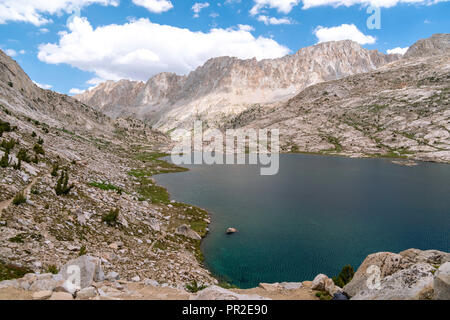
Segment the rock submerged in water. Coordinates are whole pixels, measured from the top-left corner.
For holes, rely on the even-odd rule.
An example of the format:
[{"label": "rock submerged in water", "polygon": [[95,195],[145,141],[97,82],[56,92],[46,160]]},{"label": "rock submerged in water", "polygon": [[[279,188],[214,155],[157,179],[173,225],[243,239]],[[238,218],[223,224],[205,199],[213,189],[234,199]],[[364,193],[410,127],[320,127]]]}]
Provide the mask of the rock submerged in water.
[{"label": "rock submerged in water", "polygon": [[229,228],[226,230],[226,234],[233,234],[238,232],[238,230],[234,228]]}]

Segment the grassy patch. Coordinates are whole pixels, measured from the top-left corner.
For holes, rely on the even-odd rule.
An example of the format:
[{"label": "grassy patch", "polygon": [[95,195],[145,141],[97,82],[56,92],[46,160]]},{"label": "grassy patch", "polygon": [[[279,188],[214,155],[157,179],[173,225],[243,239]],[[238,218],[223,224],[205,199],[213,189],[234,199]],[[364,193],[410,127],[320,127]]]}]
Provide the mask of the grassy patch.
[{"label": "grassy patch", "polygon": [[33,271],[26,268],[11,264],[7,263],[2,260],[0,260],[0,282],[5,280],[18,279],[22,278],[28,273],[33,273]]},{"label": "grassy patch", "polygon": [[90,186],[98,188],[102,190],[108,191],[112,190],[115,191],[120,194],[123,192],[123,189],[120,188],[114,185],[108,183],[104,183],[92,182],[88,184],[90,185]]},{"label": "grassy patch", "polygon": [[27,199],[23,192],[19,192],[21,193],[16,194],[12,202],[14,206],[15,205],[17,206],[26,203]]},{"label": "grassy patch", "polygon": [[197,281],[195,280],[188,284],[186,284],[186,288],[189,292],[194,293],[196,293],[206,288],[206,286],[202,285],[198,285]]}]

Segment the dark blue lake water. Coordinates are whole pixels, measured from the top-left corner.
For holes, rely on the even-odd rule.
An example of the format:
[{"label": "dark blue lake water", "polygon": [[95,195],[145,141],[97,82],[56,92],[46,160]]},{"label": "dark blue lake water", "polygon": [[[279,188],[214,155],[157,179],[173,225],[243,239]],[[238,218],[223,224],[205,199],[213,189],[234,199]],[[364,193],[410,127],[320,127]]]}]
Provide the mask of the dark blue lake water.
[{"label": "dark blue lake water", "polygon": [[[203,165],[187,166],[191,171],[181,173],[161,175],[155,177],[159,184],[167,188],[175,200],[199,206],[209,211],[212,217],[209,234],[202,244],[206,265],[216,275],[242,288],[257,286],[261,282],[303,281],[310,280],[319,273],[335,276],[345,264],[352,264],[356,269],[368,254],[381,251],[399,252],[408,248],[450,250],[450,165],[429,163],[422,163],[414,167],[399,166],[386,159],[353,159],[337,157],[286,154],[280,156],[280,173],[274,176],[261,176],[258,165]],[[224,234],[227,227],[236,227],[240,232],[231,236]]]}]

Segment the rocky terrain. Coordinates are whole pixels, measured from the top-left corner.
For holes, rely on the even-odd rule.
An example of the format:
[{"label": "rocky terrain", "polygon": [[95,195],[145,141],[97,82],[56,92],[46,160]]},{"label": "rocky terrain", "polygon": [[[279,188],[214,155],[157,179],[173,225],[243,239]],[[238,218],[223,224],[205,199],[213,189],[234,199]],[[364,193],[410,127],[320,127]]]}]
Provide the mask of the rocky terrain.
[{"label": "rocky terrain", "polygon": [[[384,156],[449,162],[449,96],[450,59],[445,50],[444,35],[427,42],[419,42],[404,59],[365,50],[348,41],[318,45],[279,60],[243,61],[232,58],[213,59],[186,78],[162,73],[145,85],[124,81],[120,86],[109,82],[111,102],[96,108],[67,96],[38,88],[16,63],[0,50],[0,282],[0,299],[325,299],[349,297],[356,299],[449,299],[449,254],[436,251],[408,250],[399,254],[381,253],[369,256],[357,271],[351,281],[341,288],[324,274],[309,282],[268,284],[249,290],[233,289],[214,278],[202,264],[200,241],[207,233],[210,220],[205,210],[171,200],[166,190],[156,185],[151,176],[183,170],[160,159],[171,142],[167,136],[136,117],[140,107],[144,115],[152,109],[156,127],[163,128],[161,121],[167,120],[167,130],[176,124],[182,126],[198,116],[203,119],[221,119],[215,124],[221,128],[281,128],[282,149],[286,152],[300,151],[355,156]],[[176,105],[180,87],[190,102],[212,98],[217,104],[203,106],[208,113],[185,112],[186,118],[179,116],[184,104]],[[166,101],[149,109],[138,102],[132,112],[121,112],[121,102],[116,105],[116,97],[127,101],[141,96],[144,87],[151,91],[147,101]],[[371,290],[366,286],[369,266],[379,266],[381,290]],[[79,288],[68,284],[70,265],[82,269],[82,280]],[[291,97],[290,101],[254,105],[250,91],[258,98],[262,86],[267,94],[261,101],[265,103]],[[241,87],[243,100],[224,109],[236,95],[236,89]],[[102,101],[107,94],[94,90],[92,99]],[[249,73],[249,69],[262,70],[260,74]],[[220,110],[226,110],[222,118],[217,116]],[[327,59],[320,55],[327,52]]]},{"label": "rocky terrain", "polygon": [[[132,96],[137,100],[126,99],[119,93],[131,84],[126,81],[115,83],[109,82],[76,97],[100,110],[110,109],[121,110],[129,114],[130,110],[141,110],[142,112],[132,111],[134,117],[146,119],[157,129],[170,133],[176,128],[192,128],[193,120],[204,120],[204,128],[236,129],[257,128],[280,129],[282,152],[302,152],[322,154],[336,154],[355,157],[382,157],[444,162],[450,162],[450,112],[449,108],[450,58],[450,34],[437,34],[428,39],[420,40],[410,48],[403,58],[399,56],[388,56],[372,51],[368,51],[351,41],[330,42],[303,49],[294,55],[274,60],[255,61],[251,60],[243,61],[227,57],[212,59],[185,78],[172,75],[159,75],[149,80],[148,84],[135,84],[134,88],[143,93],[148,87],[161,89],[158,94],[151,93],[146,101],[141,94]],[[155,113],[145,113],[150,110],[159,110]]]},{"label": "rocky terrain", "polygon": [[280,130],[281,147],[284,152],[308,152],[322,154],[335,154],[358,157],[383,157],[413,159],[429,161],[450,162],[450,54],[404,59],[381,67],[375,71],[351,76],[344,79],[322,83],[308,88],[284,104],[270,108],[256,107],[230,119],[223,128],[271,128]]},{"label": "rocky terrain", "polygon": [[146,121],[162,132],[166,132],[176,128],[192,128],[192,121],[202,119],[206,125],[218,127],[229,116],[236,115],[254,105],[279,102],[290,98],[308,86],[325,81],[340,79],[353,74],[371,71],[389,62],[400,59],[398,55],[385,55],[377,51],[368,51],[352,41],[341,41],[324,43],[299,50],[296,54],[277,59],[257,61],[256,59],[242,60],[231,57],[213,58],[186,76],[164,73],[154,76],[146,83],[123,80],[118,82],[107,82],[75,97],[81,101],[111,116],[130,116]]},{"label": "rocky terrain", "polygon": [[[329,300],[400,300],[450,300],[450,254],[434,250],[423,251],[411,248],[398,254],[383,252],[369,255],[356,272],[350,282],[340,289],[333,280],[322,274],[317,275],[314,280],[295,283],[276,283],[272,284],[262,283],[256,288],[246,290],[225,288],[214,285],[210,286],[188,286],[184,288],[178,288],[149,279],[134,278],[129,281],[122,279],[119,273],[113,271],[105,275],[102,266],[102,259],[89,256],[82,256],[65,264],[58,274],[27,274],[21,279],[0,282],[0,299],[49,300],[175,300]],[[82,270],[79,284],[74,285],[67,270],[75,266]]]},{"label": "rocky terrain", "polygon": [[0,163],[0,279],[6,279],[30,272],[57,272],[65,262],[78,256],[88,254],[101,258],[104,269],[120,272],[122,279],[149,278],[177,287],[196,281],[203,284],[212,284],[217,282],[201,264],[200,240],[206,233],[208,214],[201,209],[171,201],[165,189],[155,185],[151,175],[182,170],[160,160],[159,148],[168,144],[167,137],[150,129],[139,120],[121,119],[113,120],[70,97],[38,88],[12,59],[0,51]]}]

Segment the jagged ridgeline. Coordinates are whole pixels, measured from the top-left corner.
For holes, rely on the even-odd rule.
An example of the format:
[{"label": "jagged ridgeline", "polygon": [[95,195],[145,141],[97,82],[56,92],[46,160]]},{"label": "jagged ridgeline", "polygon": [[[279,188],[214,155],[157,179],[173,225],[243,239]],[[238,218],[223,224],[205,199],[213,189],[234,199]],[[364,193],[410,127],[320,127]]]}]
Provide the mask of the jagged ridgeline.
[{"label": "jagged ridgeline", "polygon": [[194,120],[203,120],[206,128],[276,128],[281,130],[281,147],[284,152],[302,152],[356,156],[407,158],[446,162],[450,161],[450,141],[448,116],[450,75],[449,70],[450,34],[436,34],[430,38],[421,40],[414,44],[403,57],[399,55],[386,55],[376,51],[366,50],[353,41],[328,42],[299,50],[296,54],[273,60],[243,60],[229,57],[213,58],[186,76],[164,73],[152,77],[146,83],[123,80],[118,82],[109,81],[76,97],[80,100],[112,116],[127,115],[140,119],[145,119],[164,132],[171,133],[177,128],[192,129]]},{"label": "jagged ridgeline", "polygon": [[[412,46],[404,57],[367,50],[350,41],[326,43],[303,49],[293,55],[279,59],[258,61],[225,57],[212,59],[188,75],[160,74],[143,83],[130,81],[108,82],[76,98],[38,88],[15,61],[0,51],[0,280],[20,278],[29,273],[36,273],[20,281],[2,282],[0,288],[20,289],[26,298],[32,298],[31,292],[41,292],[35,298],[48,298],[61,283],[55,273],[62,272],[70,260],[96,270],[100,261],[106,278],[114,285],[105,286],[107,296],[121,295],[123,287],[116,280],[120,278],[133,281],[143,288],[153,287],[149,292],[153,298],[164,295],[187,299],[193,296],[182,288],[193,292],[214,284],[230,288],[227,283],[219,283],[204,266],[199,240],[206,235],[210,218],[205,210],[171,200],[166,190],[154,183],[153,175],[185,170],[161,160],[171,142],[165,134],[175,128],[191,128],[193,119],[203,119],[209,127],[230,128],[280,128],[283,151],[418,159],[450,162],[449,100],[450,66],[448,33],[423,40]],[[400,258],[393,255],[392,271],[395,276],[382,281],[409,281],[424,273],[427,281],[446,279],[442,274],[448,274],[448,253],[418,252],[412,250]],[[306,299],[329,298],[337,289],[330,278],[321,277],[306,289],[303,284],[262,285],[258,292],[262,296],[274,294],[271,290],[293,292]],[[195,297],[249,298],[222,288],[210,287]],[[357,271],[348,286],[357,297],[362,272]],[[89,284],[83,297],[92,297],[101,293]],[[343,275],[335,281],[342,286],[351,278]],[[158,283],[174,287],[163,292]],[[417,297],[415,290],[408,298]],[[360,298],[374,298],[361,294]],[[376,261],[387,261],[384,256]]]}]

